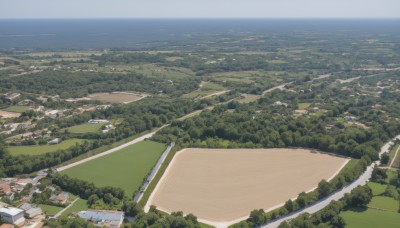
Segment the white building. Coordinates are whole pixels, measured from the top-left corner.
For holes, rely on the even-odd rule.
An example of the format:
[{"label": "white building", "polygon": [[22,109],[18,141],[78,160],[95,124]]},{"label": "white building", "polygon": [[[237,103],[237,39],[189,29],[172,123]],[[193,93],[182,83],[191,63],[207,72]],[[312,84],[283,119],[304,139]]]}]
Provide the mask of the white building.
[{"label": "white building", "polygon": [[124,219],[124,212],[118,211],[114,211],[94,210],[90,210],[86,211],[80,211],[78,214],[79,217],[84,219],[93,223],[97,226],[103,227],[114,228],[119,228],[121,225]]},{"label": "white building", "polygon": [[93,124],[108,123],[109,123],[109,121],[104,119],[92,119],[88,121],[88,123]]},{"label": "white building", "polygon": [[0,205],[0,215],[3,220],[9,223],[11,223],[19,226],[23,225],[25,221],[24,214],[24,210],[18,208],[12,207],[4,207]]}]

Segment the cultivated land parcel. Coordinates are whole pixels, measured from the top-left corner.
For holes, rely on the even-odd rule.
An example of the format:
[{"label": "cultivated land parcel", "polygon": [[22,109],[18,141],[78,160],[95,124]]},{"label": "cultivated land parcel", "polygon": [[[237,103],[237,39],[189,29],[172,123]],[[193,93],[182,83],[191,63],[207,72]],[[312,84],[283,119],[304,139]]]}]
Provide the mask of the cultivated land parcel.
[{"label": "cultivated land parcel", "polygon": [[62,172],[64,174],[94,183],[97,187],[110,186],[119,187],[125,190],[128,195],[132,195],[140,186],[143,180],[155,164],[165,148],[163,144],[150,141],[144,141],[127,147],[109,155],[90,161]]},{"label": "cultivated land parcel", "polygon": [[294,198],[301,192],[315,188],[321,179],[329,179],[339,172],[342,167],[347,163],[348,159],[337,157],[311,150],[303,149],[186,149],[177,153],[168,168],[149,200],[147,206],[154,205],[165,212],[180,211],[187,213],[194,213],[201,219],[213,222],[228,222],[245,218],[252,209],[257,208],[271,209],[283,203],[288,199]]}]

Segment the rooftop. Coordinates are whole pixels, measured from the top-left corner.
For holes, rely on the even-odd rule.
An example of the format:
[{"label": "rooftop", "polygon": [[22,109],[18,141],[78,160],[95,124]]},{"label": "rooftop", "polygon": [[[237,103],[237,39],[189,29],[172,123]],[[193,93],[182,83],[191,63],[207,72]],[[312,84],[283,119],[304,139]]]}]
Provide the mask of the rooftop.
[{"label": "rooftop", "polygon": [[86,211],[80,211],[78,214],[79,217],[87,220],[96,221],[119,221],[123,219],[124,215],[124,213],[119,211],[103,211],[90,210]]},{"label": "rooftop", "polygon": [[0,210],[1,213],[4,213],[14,216],[22,212],[23,214],[23,210],[18,208],[12,207],[1,207]]}]

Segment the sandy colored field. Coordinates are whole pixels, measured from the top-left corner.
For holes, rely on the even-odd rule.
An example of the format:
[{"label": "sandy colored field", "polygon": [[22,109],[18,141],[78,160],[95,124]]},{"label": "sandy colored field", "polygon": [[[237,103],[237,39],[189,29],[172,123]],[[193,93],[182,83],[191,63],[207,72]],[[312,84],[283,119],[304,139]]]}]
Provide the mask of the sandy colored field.
[{"label": "sandy colored field", "polygon": [[267,210],[283,203],[291,198],[295,198],[300,192],[313,190],[322,179],[332,179],[348,161],[348,159],[337,157],[311,150],[303,149],[185,149],[177,153],[150,198],[146,206],[153,205],[166,212],[181,211],[195,214],[202,221],[208,221],[212,224],[226,223],[247,217],[253,209],[262,208]]},{"label": "sandy colored field", "polygon": [[0,118],[15,118],[20,116],[21,114],[22,113],[10,112],[2,110],[0,110]]},{"label": "sandy colored field", "polygon": [[125,104],[133,102],[141,99],[145,97],[145,95],[130,93],[124,93],[120,92],[122,93],[97,93],[89,95],[89,98],[92,100],[97,100],[105,102],[114,103],[123,103]]}]

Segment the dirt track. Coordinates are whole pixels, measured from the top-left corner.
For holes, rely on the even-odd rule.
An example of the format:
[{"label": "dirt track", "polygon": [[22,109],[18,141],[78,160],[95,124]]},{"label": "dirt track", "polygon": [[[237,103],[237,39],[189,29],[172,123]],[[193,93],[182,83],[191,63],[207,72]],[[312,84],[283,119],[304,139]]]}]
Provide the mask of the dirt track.
[{"label": "dirt track", "polygon": [[186,149],[177,153],[150,198],[146,208],[150,205],[155,205],[160,209],[167,212],[182,211],[186,214],[193,213],[202,220],[218,223],[231,221],[248,216],[250,211],[257,208],[268,209],[281,204],[288,199],[296,197],[301,191],[308,191],[316,187],[320,179],[330,179],[349,160],[303,149],[216,149]]}]

